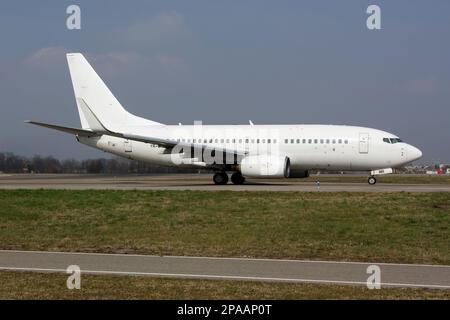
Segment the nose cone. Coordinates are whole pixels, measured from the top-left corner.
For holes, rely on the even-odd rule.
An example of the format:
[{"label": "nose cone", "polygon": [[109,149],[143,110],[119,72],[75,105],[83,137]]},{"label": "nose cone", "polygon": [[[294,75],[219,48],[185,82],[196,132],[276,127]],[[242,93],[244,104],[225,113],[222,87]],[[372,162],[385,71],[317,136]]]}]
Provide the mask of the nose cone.
[{"label": "nose cone", "polygon": [[407,154],[408,156],[408,160],[411,162],[420,159],[422,156],[422,152],[417,148],[411,145],[409,145]]}]

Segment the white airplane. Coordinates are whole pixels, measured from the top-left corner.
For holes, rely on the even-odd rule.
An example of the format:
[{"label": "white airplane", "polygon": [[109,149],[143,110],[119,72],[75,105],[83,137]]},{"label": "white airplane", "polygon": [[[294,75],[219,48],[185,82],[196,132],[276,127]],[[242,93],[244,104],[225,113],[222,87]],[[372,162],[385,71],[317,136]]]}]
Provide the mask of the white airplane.
[{"label": "white airplane", "polygon": [[368,183],[372,185],[376,183],[375,175],[392,173],[392,169],[421,158],[422,153],[418,148],[406,143],[391,133],[364,127],[336,125],[256,125],[252,122],[248,125],[175,125],[166,125],[136,116],[126,111],[87,61],[81,53],[69,53],[67,57],[82,128],[67,127],[31,121],[26,122],[75,135],[80,143],[123,157],[161,165],[208,169],[214,172],[213,180],[215,184],[228,184],[228,173],[231,173],[231,181],[235,184],[244,184],[245,177],[258,178],[298,178],[309,177],[309,170],[370,171]]}]

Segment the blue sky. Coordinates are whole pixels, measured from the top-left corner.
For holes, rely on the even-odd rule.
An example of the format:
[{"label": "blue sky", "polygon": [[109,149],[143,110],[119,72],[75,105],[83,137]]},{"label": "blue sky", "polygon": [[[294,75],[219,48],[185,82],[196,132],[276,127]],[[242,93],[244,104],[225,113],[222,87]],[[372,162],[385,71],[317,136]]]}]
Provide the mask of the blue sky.
[{"label": "blue sky", "polygon": [[[450,162],[450,1],[311,1],[132,1],[27,1],[17,0],[0,2],[0,38],[2,42],[0,53],[0,151],[11,151],[23,155],[50,154],[60,158],[71,157],[79,158],[105,156],[104,154],[76,143],[73,137],[24,124],[22,120],[33,119],[75,126],[80,126],[64,54],[70,51],[84,53],[123,105],[131,112],[167,124],[186,123],[201,120],[208,124],[245,123],[250,119],[257,123],[326,123],[370,126],[394,133],[423,150],[423,162]],[[380,5],[382,14],[382,30],[370,31],[366,28],[366,9],[370,3]],[[66,7],[74,3],[81,7],[82,29],[75,31],[66,29]]]}]

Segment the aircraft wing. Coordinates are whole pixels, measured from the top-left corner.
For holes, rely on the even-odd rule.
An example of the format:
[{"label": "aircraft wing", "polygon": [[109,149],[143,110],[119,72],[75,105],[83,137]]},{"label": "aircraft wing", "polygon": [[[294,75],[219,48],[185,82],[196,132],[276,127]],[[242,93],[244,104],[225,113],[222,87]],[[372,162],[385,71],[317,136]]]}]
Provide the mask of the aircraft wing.
[{"label": "aircraft wing", "polygon": [[212,151],[219,152],[223,152],[224,155],[228,154],[239,157],[243,157],[247,154],[234,150],[223,148],[214,147],[209,145],[204,144],[190,143],[177,142],[166,139],[160,139],[162,138],[143,136],[139,135],[127,134],[117,134],[116,132],[116,136],[124,138],[130,140],[153,144],[163,147],[171,149],[177,146],[181,148],[187,149],[191,148],[193,149],[197,149],[203,152],[205,150],[212,152]]},{"label": "aircraft wing", "polygon": [[102,133],[84,129],[75,128],[33,121],[24,121],[28,123],[44,127],[79,136],[88,137],[100,136],[104,134],[122,138],[129,140],[142,142],[157,145],[169,149],[171,149],[177,146],[186,150],[190,148],[194,150],[194,155],[196,149],[202,152],[206,150],[210,152],[222,152],[226,156],[227,154],[238,157],[244,157],[246,154],[233,150],[214,147],[204,144],[196,144],[177,142],[168,139],[164,139],[156,137],[145,136],[130,134],[115,132],[106,129],[106,133]]},{"label": "aircraft wing", "polygon": [[110,128],[104,125],[101,121],[95,114],[87,103],[82,99],[80,99],[80,105],[83,109],[89,123],[91,128],[97,128],[98,130],[93,129],[96,131],[102,132],[108,135],[119,137],[134,141],[138,141],[142,142],[156,145],[170,149],[174,148],[176,146],[184,148],[185,150],[190,148],[196,150],[194,149],[199,149],[203,152],[204,150],[221,152],[225,155],[228,154],[239,157],[243,157],[246,155],[244,153],[240,153],[234,150],[230,150],[219,148],[215,148],[209,145],[203,144],[194,144],[178,142],[175,142],[168,139],[164,139],[156,137],[137,135],[120,132]]}]

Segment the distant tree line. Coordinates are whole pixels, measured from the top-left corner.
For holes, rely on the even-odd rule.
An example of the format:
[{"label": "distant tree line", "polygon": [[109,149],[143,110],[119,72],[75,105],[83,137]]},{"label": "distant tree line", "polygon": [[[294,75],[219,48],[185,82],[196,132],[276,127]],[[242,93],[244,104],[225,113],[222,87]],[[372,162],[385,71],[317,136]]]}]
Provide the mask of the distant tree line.
[{"label": "distant tree line", "polygon": [[102,158],[98,159],[88,159],[84,160],[70,159],[59,160],[51,156],[42,157],[38,155],[31,157],[25,157],[6,152],[0,152],[0,172],[7,173],[67,173],[116,174],[139,173],[195,173],[199,170],[185,168],[171,167],[165,167],[146,163],[139,161],[130,160],[117,157],[117,158],[106,159]]}]

